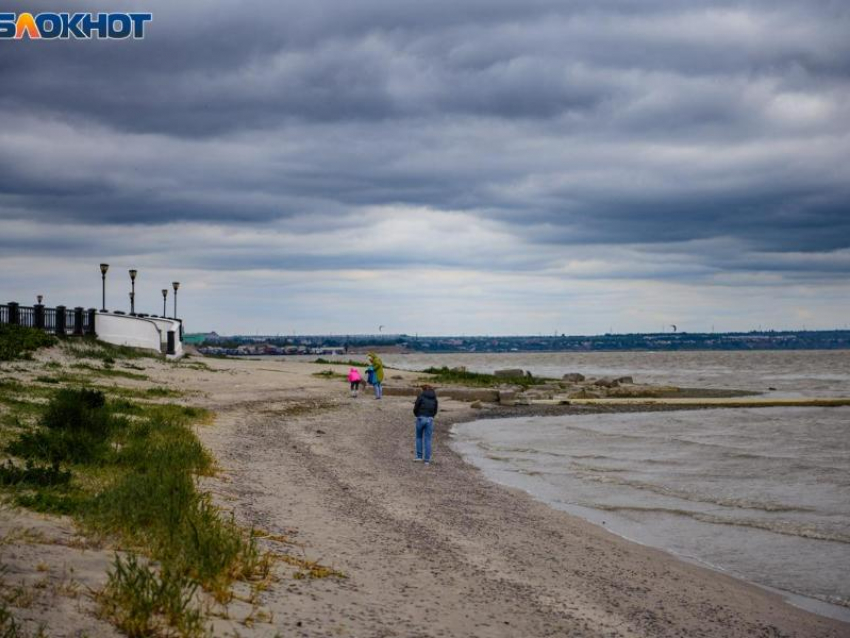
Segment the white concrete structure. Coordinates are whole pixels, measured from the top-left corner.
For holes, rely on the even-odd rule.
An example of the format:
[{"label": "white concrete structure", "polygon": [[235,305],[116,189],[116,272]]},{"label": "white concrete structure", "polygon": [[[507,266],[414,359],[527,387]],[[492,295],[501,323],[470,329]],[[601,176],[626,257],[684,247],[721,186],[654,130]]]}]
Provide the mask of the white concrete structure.
[{"label": "white concrete structure", "polygon": [[97,312],[95,322],[95,329],[97,338],[108,343],[152,350],[162,353],[166,352],[167,340],[169,331],[175,331],[175,354],[167,356],[171,358],[178,358],[183,356],[183,348],[180,339],[180,322],[172,319],[134,316]]}]

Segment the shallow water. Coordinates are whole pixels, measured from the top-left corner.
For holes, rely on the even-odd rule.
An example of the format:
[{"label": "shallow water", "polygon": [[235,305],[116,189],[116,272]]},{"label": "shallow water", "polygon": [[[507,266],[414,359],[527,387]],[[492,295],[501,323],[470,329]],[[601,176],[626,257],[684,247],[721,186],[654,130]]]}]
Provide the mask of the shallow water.
[{"label": "shallow water", "polygon": [[[688,557],[750,581],[840,606],[816,610],[850,621],[850,441],[850,408],[765,408],[637,413],[486,420],[460,425],[453,430],[454,447],[496,481],[525,490],[550,505],[581,516],[623,536]],[[385,357],[387,364],[410,369],[447,365],[465,365],[470,370],[486,372],[502,367],[521,367],[539,375],[558,377],[574,370],[590,376],[634,376],[636,381],[694,387],[746,389],[790,396],[850,396],[850,352],[841,352],[627,353],[476,355],[410,355]]]},{"label": "shallow water", "polygon": [[522,368],[536,375],[559,378],[569,372],[578,372],[591,377],[608,377],[633,376],[636,382],[689,387],[749,390],[759,392],[771,392],[771,396],[824,396],[850,394],[850,351],[653,352],[536,353],[436,354],[387,355],[383,357],[386,365],[412,370],[419,370],[434,366],[466,366],[469,371],[491,373],[498,368]]}]

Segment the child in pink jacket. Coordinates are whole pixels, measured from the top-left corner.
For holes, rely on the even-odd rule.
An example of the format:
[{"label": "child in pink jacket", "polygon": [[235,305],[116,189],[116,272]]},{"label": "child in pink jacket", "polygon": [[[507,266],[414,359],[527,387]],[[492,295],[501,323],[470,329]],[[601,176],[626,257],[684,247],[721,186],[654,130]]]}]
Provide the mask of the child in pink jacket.
[{"label": "child in pink jacket", "polygon": [[355,399],[358,395],[359,386],[362,381],[362,378],[359,372],[356,368],[351,368],[348,375],[348,380],[350,384],[351,397]]}]

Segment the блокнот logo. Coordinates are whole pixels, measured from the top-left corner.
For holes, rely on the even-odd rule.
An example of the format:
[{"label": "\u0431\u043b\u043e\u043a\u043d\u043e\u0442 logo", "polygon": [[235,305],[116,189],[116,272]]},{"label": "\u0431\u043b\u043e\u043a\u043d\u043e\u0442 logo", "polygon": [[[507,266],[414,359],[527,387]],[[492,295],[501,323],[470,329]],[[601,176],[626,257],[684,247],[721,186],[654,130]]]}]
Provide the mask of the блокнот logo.
[{"label": "\u0431\u043b\u043e\u043a\u043d\u043e\u0442 logo", "polygon": [[52,13],[47,12],[38,14],[24,13],[0,13],[0,39],[81,39],[144,39],[144,28],[146,23],[152,20],[152,13]]}]

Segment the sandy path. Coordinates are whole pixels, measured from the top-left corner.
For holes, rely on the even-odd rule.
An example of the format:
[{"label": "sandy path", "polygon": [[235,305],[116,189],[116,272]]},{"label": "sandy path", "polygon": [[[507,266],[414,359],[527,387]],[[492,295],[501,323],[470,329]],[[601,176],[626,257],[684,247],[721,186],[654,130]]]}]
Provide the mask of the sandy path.
[{"label": "sandy path", "polygon": [[323,636],[475,636],[486,637],[591,636],[850,637],[850,627],[791,607],[770,593],[717,573],[678,561],[663,552],[632,544],[580,520],[548,508],[522,493],[493,485],[446,447],[448,423],[471,416],[466,405],[447,401],[438,421],[437,460],[430,469],[412,461],[412,399],[397,397],[348,399],[340,382],[311,379],[298,364],[282,364],[279,371],[254,377],[241,362],[239,380],[208,390],[219,416],[215,425],[200,432],[226,472],[209,485],[224,504],[235,509],[237,518],[275,534],[289,534],[303,544],[304,556],[343,571],[349,578],[281,582],[263,595],[262,602],[273,615],[273,622],[248,628],[221,620],[216,633],[235,630],[244,635]]}]

